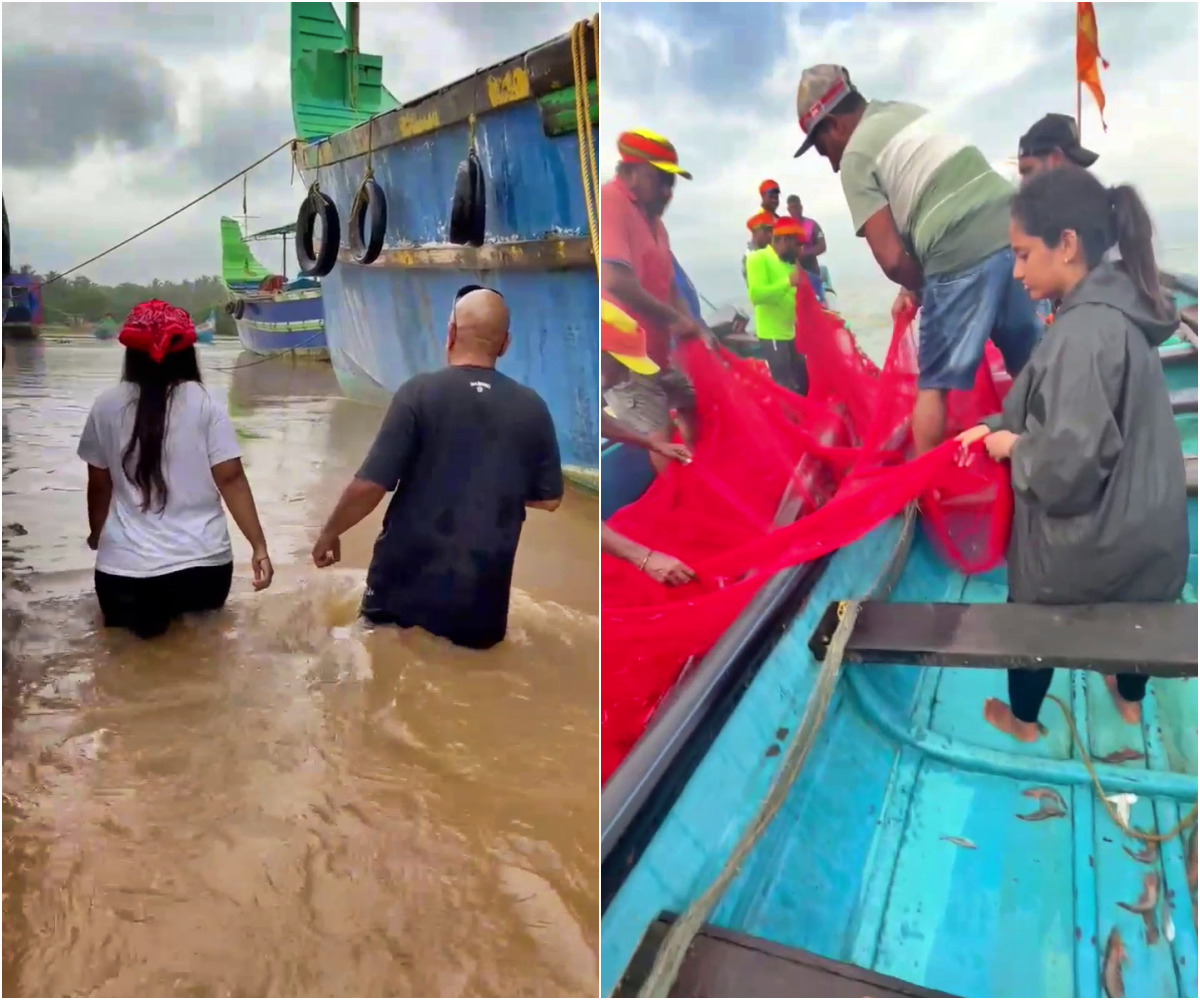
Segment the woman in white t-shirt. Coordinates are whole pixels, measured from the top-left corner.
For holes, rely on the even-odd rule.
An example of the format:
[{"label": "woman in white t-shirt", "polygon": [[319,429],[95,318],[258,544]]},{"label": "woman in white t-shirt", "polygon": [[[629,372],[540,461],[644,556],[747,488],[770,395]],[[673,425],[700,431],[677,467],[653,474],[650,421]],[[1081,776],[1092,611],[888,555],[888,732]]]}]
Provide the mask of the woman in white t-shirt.
[{"label": "woman in white t-shirt", "polygon": [[270,586],[273,570],[232,425],[223,407],[214,401],[202,383],[195,349],[195,328],[187,312],[156,299],[133,308],[118,338],[126,348],[122,381],[96,399],[81,437],[77,455],[88,464],[87,506],[90,530],[88,545],[97,552],[95,579],[97,595],[107,627],[126,627],[144,639],[160,635],[182,613],[220,609],[231,588],[233,559],[222,499],[251,547],[255,590]]}]

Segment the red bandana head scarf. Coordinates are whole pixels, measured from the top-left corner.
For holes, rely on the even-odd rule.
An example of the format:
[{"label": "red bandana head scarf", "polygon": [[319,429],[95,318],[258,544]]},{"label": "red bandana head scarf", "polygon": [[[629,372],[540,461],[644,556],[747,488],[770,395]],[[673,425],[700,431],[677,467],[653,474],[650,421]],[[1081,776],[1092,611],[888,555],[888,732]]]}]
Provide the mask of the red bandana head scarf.
[{"label": "red bandana head scarf", "polygon": [[160,363],[168,354],[187,349],[196,343],[195,327],[188,313],[184,310],[159,300],[150,300],[134,307],[127,318],[118,337],[119,342],[127,348],[147,354],[156,363]]}]

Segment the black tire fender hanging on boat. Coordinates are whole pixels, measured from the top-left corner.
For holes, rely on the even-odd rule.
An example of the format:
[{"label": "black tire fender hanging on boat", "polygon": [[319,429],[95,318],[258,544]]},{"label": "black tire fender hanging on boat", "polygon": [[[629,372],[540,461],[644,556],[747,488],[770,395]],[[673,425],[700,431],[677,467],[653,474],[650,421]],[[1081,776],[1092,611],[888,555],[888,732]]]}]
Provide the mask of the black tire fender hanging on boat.
[{"label": "black tire fender hanging on boat", "polygon": [[458,167],[451,209],[449,236],[450,242],[459,245],[482,246],[484,242],[486,219],[486,190],[483,167],[475,149],[470,149],[467,157]]},{"label": "black tire fender hanging on boat", "polygon": [[232,305],[231,311],[234,318],[237,319],[243,319],[245,308],[245,304],[244,300],[239,298]]},{"label": "black tire fender hanging on boat", "polygon": [[[339,216],[334,202],[314,185],[298,211],[295,246],[299,269],[306,277],[324,277],[332,271],[337,259],[341,236]],[[319,253],[314,249],[315,227],[318,216],[322,223],[322,239]]]},{"label": "black tire fender hanging on boat", "polygon": [[348,238],[354,262],[361,265],[369,265],[377,259],[382,251],[387,222],[387,207],[385,193],[369,175],[363,181],[355,198],[348,221]]}]

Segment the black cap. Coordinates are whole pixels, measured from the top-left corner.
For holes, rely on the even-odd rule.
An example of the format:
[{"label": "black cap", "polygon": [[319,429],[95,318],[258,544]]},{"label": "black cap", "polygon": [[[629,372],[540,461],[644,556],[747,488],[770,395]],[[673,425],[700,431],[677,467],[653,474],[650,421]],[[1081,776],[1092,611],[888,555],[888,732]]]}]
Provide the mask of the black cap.
[{"label": "black cap", "polygon": [[1019,142],[1018,157],[1044,157],[1058,148],[1070,162],[1086,168],[1093,166],[1099,155],[1080,146],[1078,126],[1071,116],[1051,113],[1046,115],[1031,127]]}]

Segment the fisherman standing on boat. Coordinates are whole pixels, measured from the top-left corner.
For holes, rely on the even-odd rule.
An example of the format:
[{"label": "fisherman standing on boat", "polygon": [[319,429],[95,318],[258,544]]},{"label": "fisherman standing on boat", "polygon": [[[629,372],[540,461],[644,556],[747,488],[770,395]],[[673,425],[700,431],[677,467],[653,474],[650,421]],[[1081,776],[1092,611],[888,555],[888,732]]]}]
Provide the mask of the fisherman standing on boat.
[{"label": "fisherman standing on boat", "polygon": [[1052,113],[1046,115],[1033,125],[1020,139],[1018,154],[1018,170],[1023,183],[1046,169],[1055,169],[1071,164],[1086,168],[1092,167],[1098,159],[1098,154],[1081,146],[1078,126],[1074,118],[1067,115]]},{"label": "fisherman standing on boat", "polygon": [[805,272],[799,268],[801,228],[792,217],[778,219],[773,229],[771,245],[750,255],[747,261],[748,289],[755,316],[755,329],[761,351],[776,384],[801,395],[807,392],[807,370],[804,357],[797,352],[795,344],[796,318],[796,290],[799,284],[807,280]]},{"label": "fisherman standing on boat", "polygon": [[361,613],[370,623],[422,628],[464,647],[486,649],[505,638],[514,559],[528,507],[554,511],[560,505],[564,490],[559,450],[550,411],[536,392],[498,372],[494,366],[510,345],[509,311],[500,293],[471,284],[457,292],[447,329],[446,368],[414,376],[399,387],[360,471],[346,488],[314,546],[311,556],[319,568],[340,561],[340,537],[375,509],[387,493],[394,490],[368,572]]},{"label": "fisherman standing on boat", "polygon": [[761,182],[759,187],[761,211],[767,214],[774,220],[778,219],[781,193],[780,185],[776,181],[769,179]]},{"label": "fisherman standing on boat", "polygon": [[747,274],[747,260],[752,253],[770,246],[773,226],[776,219],[770,214],[764,211],[752,216],[747,222],[747,227],[750,233],[750,239],[742,259],[742,272],[744,281],[748,281]]},{"label": "fisherman standing on boat", "polygon": [[[618,139],[619,162],[616,176],[601,187],[601,283],[603,293],[624,307],[646,332],[648,354],[660,370],[649,376],[627,370],[602,354],[602,366],[609,366],[604,381],[613,383],[605,397],[619,421],[656,441],[670,441],[673,409],[685,444],[694,444],[695,393],[687,377],[669,363],[673,336],[683,338],[705,335],[698,322],[692,316],[675,288],[674,262],[662,216],[672,197],[677,176],[692,179],[690,174],[680,168],[675,147],[663,137],[641,129],[622,133]],[[662,473],[668,460],[657,454],[650,455],[656,472]]]},{"label": "fisherman standing on boat", "polygon": [[903,102],[866,101],[853,85],[845,67],[825,64],[803,70],[797,93],[799,124],[806,137],[796,156],[813,147],[839,172],[856,234],[865,238],[886,276],[903,287],[893,307],[893,317],[917,303],[921,306],[918,391],[911,429],[918,454],[934,449],[945,437],[947,392],[971,389],[989,337],[1000,349],[1009,372],[1015,376],[1026,363],[1043,329],[1034,307],[1012,275],[1014,256],[1008,244],[1008,206],[1012,186],[994,171],[978,149],[944,131],[924,108]]},{"label": "fisherman standing on boat", "polygon": [[802,229],[799,265],[804,271],[819,301],[824,305],[826,301],[819,262],[817,258],[825,253],[827,248],[824,232],[816,221],[804,216],[802,202],[798,195],[788,195],[787,202],[788,214]]},{"label": "fisherman standing on boat", "polygon": [[[601,355],[636,373],[651,377],[659,370],[646,353],[646,335],[635,319],[610,301],[601,300]],[[679,559],[634,541],[604,523],[601,534],[601,552],[624,559],[660,583],[671,586],[681,585],[694,579],[695,572]],[[610,441],[631,444],[668,459],[688,464],[692,455],[684,445],[652,440],[645,435],[624,426],[616,419],[602,412],[601,419],[601,435]]]},{"label": "fisherman standing on boat", "polygon": [[[1063,302],[1056,320],[1005,397],[1003,413],[958,436],[964,446],[982,438],[992,458],[1009,462],[1015,503],[1008,559],[1010,601],[1062,605],[1120,602],[1174,602],[1180,598],[1186,581],[1189,555],[1187,498],[1181,442],[1157,348],[1173,334],[1179,321],[1172,305],[1162,296],[1152,245],[1152,225],[1142,201],[1129,185],[1107,188],[1084,168],[1069,165],[1031,177],[1012,201],[1011,239],[1018,277],[1033,299],[1050,298]],[[1038,739],[1038,715],[1052,680],[1052,668],[1008,671],[1009,704],[989,698],[984,716],[994,727],[1026,743]],[[1130,674],[1106,679],[1122,719],[1137,724],[1148,677]],[[1107,260],[1106,250],[1117,242],[1123,262]]]}]

